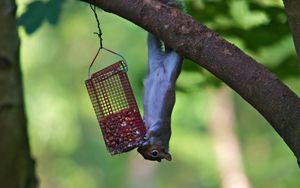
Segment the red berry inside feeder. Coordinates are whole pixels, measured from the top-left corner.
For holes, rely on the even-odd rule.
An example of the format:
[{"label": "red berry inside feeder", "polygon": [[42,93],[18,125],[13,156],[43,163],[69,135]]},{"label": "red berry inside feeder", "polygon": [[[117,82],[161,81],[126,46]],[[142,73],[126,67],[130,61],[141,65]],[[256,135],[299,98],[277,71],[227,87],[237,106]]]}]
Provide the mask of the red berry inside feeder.
[{"label": "red berry inside feeder", "polygon": [[127,65],[122,61],[120,61],[95,73],[87,80],[85,82],[94,109],[103,135],[104,140],[109,151],[113,155],[129,151],[141,145],[143,141],[146,129],[137,106],[137,104],[126,73],[127,71]]}]

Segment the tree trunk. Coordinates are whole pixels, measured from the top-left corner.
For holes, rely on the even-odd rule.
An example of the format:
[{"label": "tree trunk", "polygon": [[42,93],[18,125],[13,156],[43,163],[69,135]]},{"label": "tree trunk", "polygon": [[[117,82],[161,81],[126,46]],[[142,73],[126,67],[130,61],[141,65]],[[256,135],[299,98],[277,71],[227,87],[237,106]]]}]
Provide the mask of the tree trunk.
[{"label": "tree trunk", "polygon": [[16,6],[14,0],[0,0],[0,27],[1,25],[0,34],[0,130],[0,152],[1,156],[0,165],[0,185],[4,188],[35,188],[37,183],[35,176],[34,163],[30,155],[29,143],[27,133],[27,127],[24,106],[22,82],[19,59],[19,41],[16,24]]},{"label": "tree trunk", "polygon": [[237,47],[223,39],[218,34],[179,10],[166,5],[156,0],[129,0],[125,1],[121,0],[82,0],[96,5],[106,11],[114,13],[138,25],[162,39],[168,46],[176,50],[183,56],[191,60],[200,65],[222,80],[238,93],[266,118],[266,119],[280,135],[294,153],[299,162],[300,160],[300,100],[298,96],[285,85],[273,74],[262,65],[257,63],[255,60],[245,54]]},{"label": "tree trunk", "polygon": [[129,159],[129,176],[131,184],[130,187],[133,188],[151,188],[155,187],[155,174],[157,166],[157,163],[149,162],[151,161],[145,161],[141,156],[139,157],[134,156],[136,155],[131,155],[131,157]]},{"label": "tree trunk", "polygon": [[230,94],[228,87],[224,87],[216,91],[211,101],[210,109],[211,107],[208,123],[209,130],[214,144],[214,149],[216,154],[216,158],[221,178],[221,188],[251,188],[251,186],[247,176],[244,170],[242,159],[242,155],[240,149],[239,141],[234,129],[235,125],[235,115],[233,103]]}]

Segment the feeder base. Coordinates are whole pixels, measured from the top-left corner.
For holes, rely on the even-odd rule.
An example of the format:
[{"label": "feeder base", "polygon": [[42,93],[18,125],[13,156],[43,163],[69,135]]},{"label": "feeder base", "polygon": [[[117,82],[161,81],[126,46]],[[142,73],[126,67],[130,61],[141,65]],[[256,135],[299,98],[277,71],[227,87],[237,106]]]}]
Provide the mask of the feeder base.
[{"label": "feeder base", "polygon": [[110,153],[113,155],[129,151],[141,145],[143,141],[143,138],[145,134],[145,130],[143,121],[139,118],[140,116],[139,111],[135,108],[129,108],[116,113],[112,114],[104,118],[99,122],[106,145]]}]

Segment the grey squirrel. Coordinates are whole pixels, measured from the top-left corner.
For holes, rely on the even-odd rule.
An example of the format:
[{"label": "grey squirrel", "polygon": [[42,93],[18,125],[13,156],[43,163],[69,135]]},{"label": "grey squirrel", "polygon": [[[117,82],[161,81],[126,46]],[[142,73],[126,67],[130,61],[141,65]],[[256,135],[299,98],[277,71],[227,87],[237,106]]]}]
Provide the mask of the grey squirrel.
[{"label": "grey squirrel", "polygon": [[[169,161],[173,160],[169,151],[169,142],[171,135],[171,115],[175,102],[175,87],[176,81],[180,73],[183,60],[183,58],[173,50],[165,46],[163,51],[162,42],[157,37],[149,33],[147,42],[148,44],[148,73],[146,78],[144,81],[144,95],[143,99],[144,107],[144,120],[147,130],[144,143],[138,149],[138,151],[145,159],[160,162],[163,158]],[[183,1],[169,0],[161,0],[163,3],[183,9]]]},{"label": "grey squirrel", "polygon": [[[172,160],[171,154],[169,152],[169,142],[171,135],[171,115],[175,102],[175,87],[176,81],[180,73],[183,59],[180,55],[166,46],[164,46],[164,50],[160,39],[150,33],[149,32],[147,41],[148,47],[148,73],[146,78],[144,81],[144,95],[143,99],[144,107],[144,120],[147,130],[144,143],[138,148],[138,152],[147,160],[160,161],[163,159],[170,161]],[[183,1],[175,0],[159,0],[162,2],[178,8],[183,9]]]},{"label": "grey squirrel", "polygon": [[169,161],[173,158],[169,152],[169,142],[171,134],[171,115],[175,101],[175,87],[176,81],[180,73],[183,59],[179,54],[172,50],[167,49],[163,50],[161,41],[156,37],[149,33],[148,36],[148,73],[146,78],[144,81],[144,95],[143,99],[144,105],[144,121],[147,128],[147,132],[145,137],[145,141],[142,146],[138,148],[138,152],[141,153],[144,158],[150,160],[161,161],[161,159],[165,159]]}]

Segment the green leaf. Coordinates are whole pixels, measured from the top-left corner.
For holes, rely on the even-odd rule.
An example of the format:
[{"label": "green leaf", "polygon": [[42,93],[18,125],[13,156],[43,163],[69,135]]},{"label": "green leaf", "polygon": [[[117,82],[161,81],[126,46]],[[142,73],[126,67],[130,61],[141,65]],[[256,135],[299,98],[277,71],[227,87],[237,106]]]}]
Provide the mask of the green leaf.
[{"label": "green leaf", "polygon": [[46,6],[44,2],[40,1],[36,1],[29,4],[26,11],[19,17],[18,21],[18,25],[24,26],[25,29],[28,34],[32,34],[35,31],[40,27],[42,23],[45,18],[45,12]]},{"label": "green leaf", "polygon": [[53,25],[57,24],[59,20],[59,17],[61,13],[61,8],[64,1],[62,0],[52,0],[48,2],[47,5],[46,17],[49,23]]},{"label": "green leaf", "polygon": [[27,7],[26,11],[19,17],[18,21],[18,25],[23,26],[28,34],[32,34],[33,33],[40,27],[41,27],[42,23],[46,20],[51,24],[54,25],[58,23],[60,14],[61,14],[61,9],[62,5],[64,2],[64,0],[50,0],[46,2],[44,1],[35,1],[29,4]]}]

